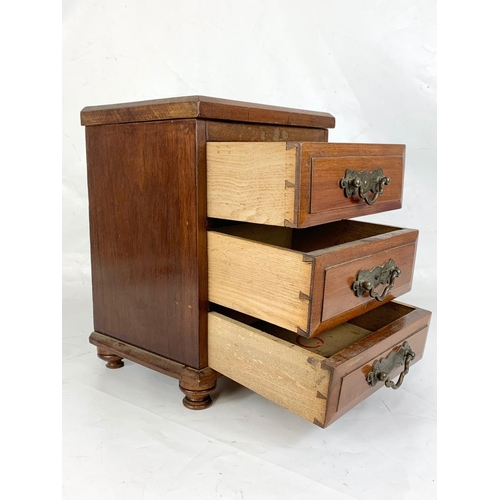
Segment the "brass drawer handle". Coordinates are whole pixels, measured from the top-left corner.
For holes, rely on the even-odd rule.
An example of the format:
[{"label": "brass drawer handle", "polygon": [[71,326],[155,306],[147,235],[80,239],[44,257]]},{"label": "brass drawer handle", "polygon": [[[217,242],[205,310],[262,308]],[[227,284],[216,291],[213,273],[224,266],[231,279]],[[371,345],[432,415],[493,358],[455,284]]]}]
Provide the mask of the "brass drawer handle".
[{"label": "brass drawer handle", "polygon": [[[387,296],[389,292],[394,286],[395,279],[401,275],[401,270],[395,263],[393,259],[391,259],[382,266],[377,266],[371,270],[363,270],[359,271],[352,287],[357,297],[361,297],[364,293],[369,292],[370,296],[378,301],[383,301]],[[375,290],[381,284],[388,284],[383,292],[380,296]]]},{"label": "brass drawer handle", "polygon": [[[371,371],[367,375],[366,379],[369,385],[373,387],[379,382],[385,382],[385,386],[396,390],[401,386],[405,377],[409,373],[410,362],[415,358],[415,354],[412,350],[408,342],[404,342],[404,344],[396,351],[390,353],[387,358],[375,361]],[[404,369],[401,373],[396,383],[392,382],[389,378],[390,371],[404,364]]]},{"label": "brass drawer handle", "polygon": [[[344,178],[340,181],[340,185],[345,191],[345,196],[349,198],[350,197],[358,196],[368,204],[373,205],[384,191],[384,186],[390,184],[391,179],[383,174],[383,169],[379,168],[372,171],[362,170],[364,171],[359,172],[355,170],[347,169]],[[369,192],[374,193],[371,199],[367,197]]]}]

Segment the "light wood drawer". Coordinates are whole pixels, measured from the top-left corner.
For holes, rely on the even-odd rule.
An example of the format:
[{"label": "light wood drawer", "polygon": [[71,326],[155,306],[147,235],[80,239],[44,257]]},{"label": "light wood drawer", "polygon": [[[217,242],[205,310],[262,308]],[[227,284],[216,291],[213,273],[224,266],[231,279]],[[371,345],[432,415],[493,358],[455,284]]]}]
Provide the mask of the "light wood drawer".
[{"label": "light wood drawer", "polygon": [[[208,283],[209,301],[272,323],[307,337],[316,335],[393,299],[411,289],[418,231],[355,221],[338,221],[326,225],[304,229],[281,228],[254,224],[237,224],[208,231]],[[376,280],[373,281],[374,293],[382,296],[392,282],[392,286],[383,300],[378,300],[368,293],[354,292],[355,282],[366,281],[357,279],[360,271],[371,271],[374,279],[385,275],[376,269],[385,265],[389,268],[399,267],[400,275],[375,287]]]},{"label": "light wood drawer", "polygon": [[[324,143],[320,142],[208,142],[207,147],[207,200],[209,217],[289,227],[304,227],[401,208],[402,200],[405,145]],[[367,171],[361,177],[363,198],[357,190],[353,195],[340,184],[349,170],[359,172]],[[381,185],[376,179],[390,178],[390,183]],[[374,203],[370,205],[366,200],[372,203],[379,188],[383,190]],[[347,183],[347,187],[352,186],[354,176]],[[368,183],[369,178],[373,179],[373,184]],[[370,178],[368,171],[374,174]]]},{"label": "light wood drawer", "polygon": [[[208,316],[208,363],[211,368],[287,409],[324,428],[382,386],[387,390],[383,381],[371,381],[370,374],[382,359],[386,364],[392,359],[399,360],[389,372],[388,380],[393,379],[403,371],[405,355],[409,355],[408,362],[409,367],[422,358],[424,350],[431,313],[415,307],[394,302],[390,302],[353,320],[312,339],[307,339],[259,320],[251,325],[228,316],[219,312],[210,312]],[[408,384],[416,383],[410,370],[402,382]]]}]

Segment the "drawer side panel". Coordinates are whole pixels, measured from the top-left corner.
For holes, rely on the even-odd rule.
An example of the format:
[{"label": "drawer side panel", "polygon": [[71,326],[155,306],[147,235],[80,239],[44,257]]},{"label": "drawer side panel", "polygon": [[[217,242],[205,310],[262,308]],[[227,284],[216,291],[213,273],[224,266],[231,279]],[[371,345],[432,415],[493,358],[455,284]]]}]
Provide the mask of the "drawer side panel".
[{"label": "drawer side panel", "polygon": [[312,266],[310,262],[304,262],[301,253],[212,231],[208,231],[208,267],[209,301],[270,322],[296,332],[298,328],[307,331],[309,314],[309,299],[311,283]]},{"label": "drawer side panel", "polygon": [[249,142],[227,142],[221,143],[207,143],[207,213],[209,217],[279,226],[289,226],[295,223],[296,148],[287,149],[286,142],[253,143]]},{"label": "drawer side panel", "polygon": [[307,351],[256,329],[212,311],[208,316],[208,363],[211,368],[283,407],[320,426],[324,425],[331,370],[321,368],[323,357]]}]

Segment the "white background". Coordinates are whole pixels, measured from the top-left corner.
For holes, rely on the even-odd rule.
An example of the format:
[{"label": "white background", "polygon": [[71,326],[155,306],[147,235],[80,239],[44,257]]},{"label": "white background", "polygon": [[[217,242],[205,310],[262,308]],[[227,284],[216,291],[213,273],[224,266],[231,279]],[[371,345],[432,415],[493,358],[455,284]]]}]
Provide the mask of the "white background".
[{"label": "white background", "polygon": [[[292,499],[322,498],[391,499],[435,499],[436,425],[436,88],[435,5],[433,1],[396,0],[382,1],[195,2],[94,0],[64,2],[63,89],[63,378],[63,499],[201,498]],[[403,209],[363,218],[370,221],[418,228],[420,234],[413,289],[401,299],[434,312],[425,355],[399,391],[380,390],[324,431],[230,381],[221,380],[211,409],[194,413],[183,408],[177,381],[128,362],[122,370],[107,370],[87,341],[92,325],[84,130],[79,124],[79,112],[83,106],[196,94],[330,112],[337,118],[337,127],[330,131],[330,141],[406,143],[407,147]]]}]

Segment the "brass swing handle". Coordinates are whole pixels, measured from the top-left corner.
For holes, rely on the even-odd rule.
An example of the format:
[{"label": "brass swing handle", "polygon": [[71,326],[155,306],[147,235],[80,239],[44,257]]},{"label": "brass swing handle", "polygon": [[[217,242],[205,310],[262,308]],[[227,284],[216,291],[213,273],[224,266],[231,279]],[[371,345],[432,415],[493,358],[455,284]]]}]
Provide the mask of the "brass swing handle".
[{"label": "brass swing handle", "polygon": [[[411,361],[415,358],[415,354],[412,350],[408,342],[404,342],[404,344],[396,351],[391,352],[387,358],[375,361],[371,371],[367,375],[366,379],[369,385],[373,387],[379,382],[384,382],[386,387],[396,390],[401,386],[406,375],[408,374]],[[404,369],[401,373],[396,383],[392,382],[389,377],[390,372],[404,363]]]},{"label": "brass swing handle", "polygon": [[[369,291],[370,296],[378,301],[383,301],[387,296],[389,292],[393,287],[395,282],[395,279],[401,275],[401,270],[395,263],[393,259],[391,259],[382,266],[377,266],[371,270],[362,270],[358,272],[356,279],[353,283],[352,287],[357,297],[360,297]],[[374,290],[381,284],[388,284],[381,295]]]},{"label": "brass swing handle", "polygon": [[[344,178],[340,181],[340,185],[344,190],[345,196],[349,198],[350,197],[358,196],[368,204],[373,205],[384,191],[384,186],[390,184],[391,179],[383,174],[383,169],[379,168],[372,171],[362,170],[364,171],[359,172],[355,170],[347,169]],[[369,192],[374,193],[371,199],[367,197]]]}]

